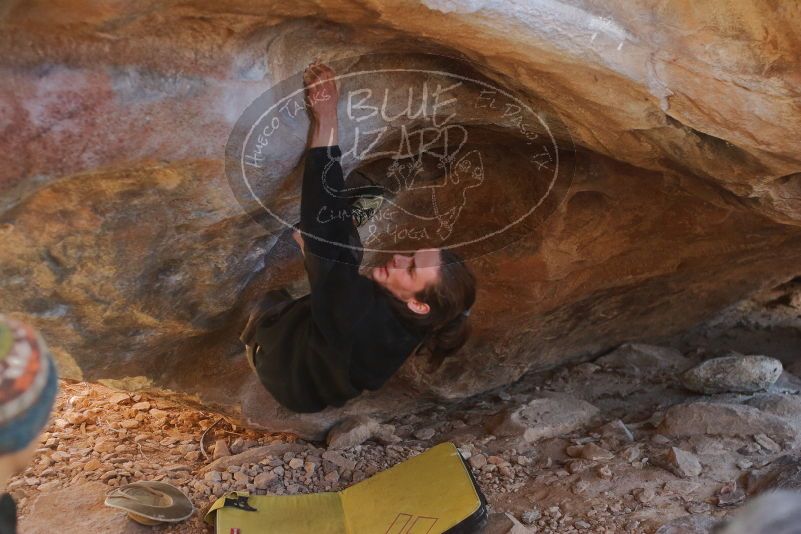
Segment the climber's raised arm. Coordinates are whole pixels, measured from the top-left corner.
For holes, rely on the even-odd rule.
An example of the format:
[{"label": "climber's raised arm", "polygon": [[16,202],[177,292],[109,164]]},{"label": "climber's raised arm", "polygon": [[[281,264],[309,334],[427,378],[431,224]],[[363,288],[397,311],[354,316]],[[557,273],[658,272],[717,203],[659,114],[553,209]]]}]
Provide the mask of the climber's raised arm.
[{"label": "climber's raised arm", "polygon": [[325,65],[312,64],[304,75],[311,122],[310,145],[305,156],[300,210],[301,214],[300,231],[294,238],[302,248],[311,292],[311,311],[316,326],[331,343],[349,334],[369,306],[375,292],[370,280],[358,274],[364,250],[351,215],[351,208],[341,192],[345,189],[343,170],[340,164],[341,154],[337,133],[337,92],[333,71]]},{"label": "climber's raised arm", "polygon": [[310,121],[310,145],[306,153],[301,194],[301,226],[304,254],[310,252],[334,261],[343,251],[341,244],[351,241],[353,231],[349,205],[339,192],[345,188],[343,172],[340,165],[341,151],[338,145],[338,120],[337,109],[338,93],[333,70],[327,66],[314,61],[303,74]]},{"label": "climber's raised arm", "polygon": [[307,89],[306,96],[311,123],[311,133],[310,148],[338,145],[338,119],[337,115],[338,91],[333,70],[325,64],[321,64],[317,58],[304,73],[304,83]]}]

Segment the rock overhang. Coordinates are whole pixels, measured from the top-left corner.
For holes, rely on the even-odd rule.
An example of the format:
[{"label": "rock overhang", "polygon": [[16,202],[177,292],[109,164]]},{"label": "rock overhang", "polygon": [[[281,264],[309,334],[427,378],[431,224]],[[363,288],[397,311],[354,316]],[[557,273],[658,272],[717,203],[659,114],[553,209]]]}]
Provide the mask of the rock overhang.
[{"label": "rock overhang", "polygon": [[[303,291],[301,263],[291,255],[270,257],[279,225],[259,226],[243,211],[225,178],[222,147],[242,110],[272,85],[295,75],[316,55],[356,68],[369,64],[370,53],[396,52],[399,62],[418,66],[435,57],[452,59],[451,70],[465,69],[537,105],[545,102],[566,127],[559,141],[571,140],[576,148],[572,181],[548,219],[502,248],[472,259],[480,281],[475,336],[462,355],[430,373],[421,362],[411,361],[383,393],[367,395],[355,410],[415,404],[410,388],[453,399],[512,381],[529,369],[550,366],[598,352],[627,340],[652,339],[687,327],[754,290],[794,276],[801,245],[797,228],[801,210],[795,199],[799,173],[797,67],[787,22],[797,15],[757,9],[755,2],[740,3],[728,14],[676,4],[655,13],[646,4],[609,1],[592,13],[577,3],[537,2],[522,6],[378,3],[366,10],[353,4],[301,3],[269,10],[236,1],[214,6],[198,2],[152,10],[65,5],[13,4],[5,12],[3,69],[9,117],[3,141],[11,160],[2,172],[3,286],[2,307],[35,322],[73,370],[90,380],[148,376],[154,387],[191,395],[224,411],[241,411],[234,392],[246,387],[236,335],[248,302],[264,289],[287,286]],[[299,122],[268,186],[280,211],[291,214],[298,207],[297,174],[305,133]],[[478,114],[469,126],[474,137],[500,145],[496,162],[510,183],[522,175],[508,154],[526,141],[517,130]],[[727,20],[730,30],[706,30],[699,21],[714,16]],[[348,166],[381,175],[386,159]],[[774,39],[763,41],[760,26]]]}]

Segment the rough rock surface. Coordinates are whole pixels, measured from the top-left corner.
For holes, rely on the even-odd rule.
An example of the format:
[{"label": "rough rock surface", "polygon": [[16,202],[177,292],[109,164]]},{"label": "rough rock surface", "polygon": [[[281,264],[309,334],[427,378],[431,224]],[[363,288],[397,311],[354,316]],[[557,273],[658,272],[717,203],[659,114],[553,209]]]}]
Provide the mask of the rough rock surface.
[{"label": "rough rock surface", "polygon": [[104,506],[103,501],[110,488],[103,482],[85,482],[76,486],[43,493],[32,503],[30,512],[23,517],[18,526],[19,532],[29,534],[51,534],[55,527],[59,533],[70,534],[104,533],[123,534],[144,534],[153,531],[150,527],[140,525],[128,519],[124,512]]},{"label": "rough rock surface", "polygon": [[535,531],[527,527],[515,518],[512,514],[506,513],[494,513],[489,515],[487,524],[483,531],[486,534],[534,534]]},{"label": "rough rock surface", "polygon": [[[766,7],[757,0],[717,3],[627,0],[504,3],[439,0],[253,2],[192,0],[158,5],[56,0],[52,2],[6,2],[0,10],[0,149],[0,308],[36,324],[53,348],[65,376],[138,389],[172,392],[258,426],[300,428],[314,435],[337,420],[336,413],[284,423],[286,414],[262,413],[237,337],[249,303],[265,290],[286,286],[303,291],[301,258],[272,249],[280,226],[259,226],[243,213],[225,178],[222,146],[238,116],[261,92],[299,72],[315,55],[353,69],[372,66],[353,57],[370,51],[397,52],[400,56],[377,67],[430,67],[432,52],[455,59],[433,64],[486,80],[536,106],[544,102],[566,127],[558,142],[576,147],[575,155],[560,162],[572,172],[571,186],[549,219],[511,245],[472,261],[481,283],[474,319],[475,335],[462,354],[430,373],[423,361],[411,361],[386,389],[348,405],[346,413],[386,417],[435,397],[458,398],[513,382],[530,370],[584,358],[630,340],[646,340],[680,331],[754,291],[796,276],[801,252],[801,121],[798,29],[801,13],[790,1]],[[483,116],[468,127],[511,188],[524,182],[520,152],[528,141],[512,123]],[[307,123],[295,122],[263,186],[282,214],[297,214],[297,175]],[[463,218],[464,230],[488,218],[484,203]],[[399,82],[388,97],[391,109],[400,109],[407,93]],[[342,145],[353,145],[352,121],[341,132]],[[501,187],[481,197],[491,206]]]},{"label": "rough rock surface", "polygon": [[683,356],[681,352],[673,348],[636,343],[625,343],[611,352],[595,360],[595,364],[608,369],[613,369],[626,375],[639,376],[654,375],[658,373],[681,371],[691,365],[690,361]]},{"label": "rough rock surface", "polygon": [[515,410],[503,410],[488,421],[487,429],[491,434],[503,437],[520,435],[528,442],[534,442],[540,439],[552,437],[579,429],[589,424],[598,414],[598,409],[589,403],[585,401],[561,394],[551,394],[546,397],[532,400],[525,405]]},{"label": "rough rock surface", "polygon": [[703,323],[682,334],[671,344],[684,351],[699,349],[703,352],[705,358],[724,356],[732,352],[747,354],[763,354],[779,359],[783,364],[785,371],[797,376],[801,376],[801,361],[798,357],[798,332],[801,327],[801,315],[798,310],[801,305],[801,276],[753,294],[749,297],[726,308]]},{"label": "rough rock surface", "polygon": [[754,469],[745,477],[746,481],[746,489],[749,494],[759,494],[765,492],[779,489],[801,491],[801,463],[797,457],[789,456],[783,456],[778,458],[768,466],[761,469]]},{"label": "rough rock surface", "polygon": [[[343,449],[352,448],[372,438],[381,440],[387,442],[397,442],[399,439],[393,435],[394,427],[390,425],[383,425],[374,420],[364,416],[358,417],[346,418],[336,424],[328,433],[326,437],[326,441],[328,446],[333,449]],[[433,431],[429,436],[433,436]]]},{"label": "rough rock surface", "polygon": [[662,526],[657,529],[655,534],[710,534],[712,527],[719,522],[715,517],[707,515],[688,515],[671,521]]},{"label": "rough rock surface", "polygon": [[766,394],[754,397],[746,402],[749,406],[753,406],[763,412],[772,414],[783,418],[797,425],[801,425],[801,399],[796,395],[792,396],[777,394]]},{"label": "rough rock surface", "polygon": [[668,435],[681,436],[701,435],[734,436],[745,436],[765,433],[775,441],[792,443],[796,438],[796,430],[786,419],[761,411],[754,407],[736,404],[711,402],[693,402],[674,406],[668,409],[659,427],[660,431]]},{"label": "rough rock surface", "polygon": [[730,523],[719,529],[720,534],[793,534],[799,531],[799,524],[801,520],[801,492],[779,491],[774,493],[764,495],[757,498],[747,504],[735,514]]},{"label": "rough rock surface", "polygon": [[663,460],[664,464],[675,474],[680,477],[695,477],[702,473],[702,466],[694,454],[675,447],[671,447]]},{"label": "rough rock surface", "polygon": [[689,389],[702,393],[709,394],[733,392],[750,393],[766,390],[778,380],[782,373],[783,368],[781,362],[777,359],[760,355],[732,355],[723,357],[707,360],[687,371],[683,374],[683,385]]}]

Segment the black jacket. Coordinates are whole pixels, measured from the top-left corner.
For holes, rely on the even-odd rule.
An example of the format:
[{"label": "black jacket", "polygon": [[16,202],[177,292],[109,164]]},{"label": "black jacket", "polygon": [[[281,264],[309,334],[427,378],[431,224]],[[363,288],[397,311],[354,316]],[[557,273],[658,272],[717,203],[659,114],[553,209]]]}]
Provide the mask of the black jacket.
[{"label": "black jacket", "polygon": [[17,528],[16,505],[12,497],[9,494],[5,493],[0,496],[0,534],[16,534]]},{"label": "black jacket", "polygon": [[[317,412],[328,406],[340,406],[366,389],[377,390],[393,375],[423,339],[423,332],[402,324],[390,306],[389,297],[371,280],[360,275],[358,271],[362,258],[362,244],[352,221],[348,202],[336,194],[344,188],[340,146],[309,148],[305,161],[301,203],[301,228],[309,235],[304,235],[306,269],[310,284],[310,293],[291,304],[276,321],[259,326],[253,338],[262,349],[255,355],[254,362],[261,381],[279,403],[296,412]],[[331,219],[330,214],[343,214]]]}]

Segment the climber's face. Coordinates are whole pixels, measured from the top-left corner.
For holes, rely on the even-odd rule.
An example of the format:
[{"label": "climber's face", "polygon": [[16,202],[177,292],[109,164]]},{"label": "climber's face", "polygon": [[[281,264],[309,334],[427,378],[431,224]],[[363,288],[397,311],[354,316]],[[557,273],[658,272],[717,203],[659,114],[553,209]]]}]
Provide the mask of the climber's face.
[{"label": "climber's face", "polygon": [[407,303],[410,309],[416,313],[425,314],[430,310],[428,304],[418,301],[414,296],[432,283],[437,283],[440,275],[440,249],[421,249],[411,255],[394,254],[385,265],[373,268],[371,278],[389,291],[397,298]]}]

